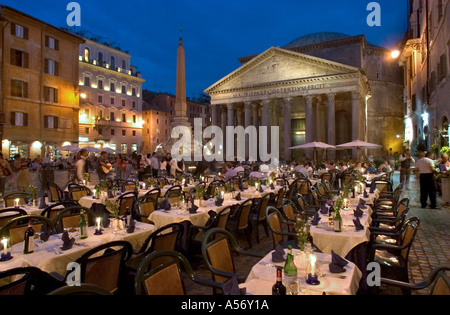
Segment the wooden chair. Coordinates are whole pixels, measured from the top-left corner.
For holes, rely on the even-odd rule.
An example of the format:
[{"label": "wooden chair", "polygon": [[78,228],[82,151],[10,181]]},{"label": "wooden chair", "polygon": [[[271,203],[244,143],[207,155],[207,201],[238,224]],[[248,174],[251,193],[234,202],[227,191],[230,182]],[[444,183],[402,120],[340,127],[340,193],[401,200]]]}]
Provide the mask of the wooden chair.
[{"label": "wooden chair", "polygon": [[64,193],[60,187],[55,183],[51,182],[47,182],[47,187],[49,191],[49,201],[52,202],[57,202],[55,203],[63,202],[65,198],[64,197]]},{"label": "wooden chair", "polygon": [[277,244],[279,244],[285,248],[290,244],[294,249],[296,246],[296,233],[292,233],[288,227],[287,231],[283,231],[283,226],[290,227],[294,226],[295,224],[294,222],[288,221],[283,218],[283,216],[276,208],[269,206],[266,211],[266,216],[267,224],[271,230],[273,245],[273,249],[275,249]]},{"label": "wooden chair", "polygon": [[157,202],[155,198],[151,195],[145,195],[143,196],[138,198],[135,204],[136,208],[134,212],[135,213],[135,217],[141,222],[150,224],[152,223],[148,218],[157,208]]},{"label": "wooden chair", "polygon": [[64,286],[53,291],[46,295],[53,296],[106,296],[113,295],[111,292],[97,285],[91,284],[82,284],[79,286]]},{"label": "wooden chair", "polygon": [[7,208],[14,207],[15,205],[15,200],[18,199],[19,201],[19,206],[27,205],[31,199],[33,197],[29,194],[25,193],[12,193],[5,196],[4,195],[5,207]]},{"label": "wooden chair", "polygon": [[183,191],[181,186],[179,185],[174,185],[167,190],[164,196],[164,199],[168,201],[169,201],[170,204],[174,204],[179,202],[180,198],[183,194]]},{"label": "wooden chair", "polygon": [[209,230],[206,232],[202,242],[202,254],[205,262],[212,275],[212,281],[220,283],[224,283],[228,280],[234,277],[240,282],[245,281],[245,277],[241,275],[237,274],[232,253],[239,253],[240,255],[244,255],[261,258],[265,255],[257,253],[244,250],[239,246],[236,240],[231,233],[223,229],[215,228]]},{"label": "wooden chair", "polygon": [[[182,274],[187,276],[187,278],[196,284],[210,287],[221,291],[224,285],[209,280],[203,279],[196,275],[187,259],[180,252],[165,250],[161,250],[150,254],[144,258],[137,271],[135,279],[135,291],[136,295],[186,295],[186,290]],[[164,261],[164,263],[159,262]]]},{"label": "wooden chair", "polygon": [[124,190],[127,192],[133,192],[135,190],[136,186],[136,182],[130,180],[126,180],[128,181],[125,181],[123,185],[124,185]]},{"label": "wooden chair", "polygon": [[84,210],[85,219],[88,226],[95,226],[95,214],[91,209],[80,206],[72,206],[67,208],[66,208],[59,211],[54,222],[55,229],[59,233],[63,233],[65,229],[69,230],[71,229],[78,228],[80,217],[81,212]]},{"label": "wooden chair", "polygon": [[156,251],[163,250],[175,250],[178,243],[182,236],[184,232],[184,228],[183,224],[179,223],[173,223],[162,227],[151,233],[144,242],[140,249],[133,251],[133,255],[131,259],[127,262],[127,268],[133,272],[134,272],[138,269],[139,265],[146,256]]},{"label": "wooden chair", "polygon": [[221,189],[225,189],[225,182],[224,182],[221,180],[215,180],[210,183],[209,184],[207,188],[206,194],[209,196],[213,196],[216,189],[217,188]]},{"label": "wooden chair", "polygon": [[28,229],[28,225],[31,220],[32,226],[35,232],[35,236],[37,239],[38,234],[41,230],[43,224],[46,224],[47,228],[47,231],[51,234],[54,229],[54,225],[52,221],[45,217],[33,215],[29,215],[25,216],[17,217],[11,220],[4,226],[0,230],[0,239],[5,237],[10,239],[10,246],[23,242],[24,240],[25,231]]},{"label": "wooden chair", "polygon": [[19,208],[8,208],[6,209],[0,210],[0,228],[4,226],[11,220],[17,217],[26,216],[27,214],[28,213],[24,210]]},{"label": "wooden chair", "polygon": [[135,208],[135,203],[137,199],[137,197],[136,193],[130,191],[123,194],[118,198],[119,204],[119,216],[125,216],[128,208],[131,213],[133,216],[133,212]]},{"label": "wooden chair", "polygon": [[0,293],[1,296],[9,295],[14,296],[41,296],[65,285],[65,283],[53,277],[49,274],[35,267],[25,267],[23,268],[16,268],[0,272]]},{"label": "wooden chair", "polygon": [[54,222],[55,222],[59,212],[64,209],[71,207],[79,206],[78,205],[78,203],[70,201],[63,201],[65,202],[60,202],[49,206],[47,207],[42,211],[40,215],[48,218]]},{"label": "wooden chair", "polygon": [[250,217],[253,203],[253,199],[248,199],[239,205],[235,211],[233,211],[229,218],[228,223],[226,229],[232,232],[237,239],[239,236],[239,234],[243,233],[246,235],[246,239],[249,247],[252,248],[251,239],[251,234],[250,227],[251,229],[250,221]]},{"label": "wooden chair", "polygon": [[286,191],[286,187],[285,189],[284,187],[280,189],[274,198],[274,202],[269,205],[276,207],[274,208],[280,209],[282,205],[283,200],[285,196]]},{"label": "wooden chair", "polygon": [[422,282],[416,284],[408,283],[390,279],[384,278],[380,279],[381,284],[387,286],[391,286],[401,288],[405,292],[422,290],[429,289],[429,295],[443,295],[447,296],[450,295],[450,279],[447,274],[450,270],[450,264],[446,264],[436,267],[426,279]]},{"label": "wooden chair", "polygon": [[263,225],[267,237],[269,236],[267,223],[266,220],[266,210],[269,204],[270,196],[270,194],[266,193],[268,194],[263,195],[259,201],[256,205],[252,210],[251,221],[254,232],[257,242],[258,243],[260,242],[259,231],[259,225]]},{"label": "wooden chair", "polygon": [[74,185],[69,188],[69,197],[70,201],[74,201],[78,202],[81,198],[88,196],[92,196],[93,194],[91,190],[88,187],[80,185]]},{"label": "wooden chair", "polygon": [[129,242],[123,241],[114,241],[100,245],[90,250],[77,259],[75,262],[79,264],[81,269],[81,283],[87,284],[91,284],[99,286],[114,294],[119,292],[122,286],[121,280],[122,281],[125,270],[125,264],[132,254],[133,250],[132,246]]}]

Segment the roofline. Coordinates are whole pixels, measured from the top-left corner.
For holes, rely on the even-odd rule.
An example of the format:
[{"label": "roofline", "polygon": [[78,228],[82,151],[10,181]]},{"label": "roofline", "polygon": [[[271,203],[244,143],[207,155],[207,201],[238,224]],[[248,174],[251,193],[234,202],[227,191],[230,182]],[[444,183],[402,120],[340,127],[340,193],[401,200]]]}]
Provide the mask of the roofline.
[{"label": "roofline", "polygon": [[84,38],[77,35],[64,30],[53,25],[43,21],[26,13],[23,12],[8,6],[2,5],[0,5],[0,17],[3,17],[3,10],[7,9],[15,13],[23,16],[36,22],[41,23],[53,29],[63,33],[71,37],[75,38],[82,43],[86,43]]}]

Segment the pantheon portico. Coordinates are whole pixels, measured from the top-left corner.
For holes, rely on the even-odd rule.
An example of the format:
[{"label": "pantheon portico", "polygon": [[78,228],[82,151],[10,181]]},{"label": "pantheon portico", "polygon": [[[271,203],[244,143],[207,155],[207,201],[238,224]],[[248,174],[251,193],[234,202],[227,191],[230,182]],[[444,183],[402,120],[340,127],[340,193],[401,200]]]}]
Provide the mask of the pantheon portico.
[{"label": "pantheon portico", "polygon": [[[289,147],[307,142],[318,141],[325,142],[333,145],[357,139],[364,139],[366,131],[366,101],[370,95],[366,77],[360,69],[276,47],[272,47],[209,88],[205,92],[211,95],[212,115],[212,124],[220,127],[233,126],[279,126],[280,160],[290,160],[292,152]],[[330,152],[329,157],[334,159],[335,152]]]}]

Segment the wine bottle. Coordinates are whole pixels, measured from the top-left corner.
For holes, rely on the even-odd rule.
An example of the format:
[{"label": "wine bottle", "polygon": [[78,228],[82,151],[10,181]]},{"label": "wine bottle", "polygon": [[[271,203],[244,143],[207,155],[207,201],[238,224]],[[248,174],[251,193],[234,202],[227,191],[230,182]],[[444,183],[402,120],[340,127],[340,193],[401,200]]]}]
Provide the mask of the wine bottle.
[{"label": "wine bottle", "polygon": [[29,221],[28,228],[25,232],[24,243],[24,254],[32,254],[34,251],[34,240],[35,232],[33,228],[32,227],[32,223],[33,222]]},{"label": "wine bottle", "polygon": [[342,232],[342,218],[340,214],[340,211],[335,211],[334,217],[333,220],[333,228],[334,232]]},{"label": "wine bottle", "polygon": [[286,295],[286,288],[282,282],[282,272],[283,272],[281,267],[277,267],[276,272],[276,282],[273,286],[272,289],[272,295]]},{"label": "wine bottle", "polygon": [[88,238],[87,231],[87,225],[85,217],[85,213],[84,210],[81,210],[80,217],[78,225],[80,229],[80,239],[84,239]]},{"label": "wine bottle", "polygon": [[131,221],[131,212],[129,208],[129,206],[126,207],[125,222],[125,226],[129,227],[128,226],[128,225]]},{"label": "wine bottle", "polygon": [[285,276],[292,277],[296,277],[297,275],[297,268],[294,262],[294,258],[292,252],[292,246],[289,245],[288,248],[287,258],[285,264],[284,268],[284,272]]}]

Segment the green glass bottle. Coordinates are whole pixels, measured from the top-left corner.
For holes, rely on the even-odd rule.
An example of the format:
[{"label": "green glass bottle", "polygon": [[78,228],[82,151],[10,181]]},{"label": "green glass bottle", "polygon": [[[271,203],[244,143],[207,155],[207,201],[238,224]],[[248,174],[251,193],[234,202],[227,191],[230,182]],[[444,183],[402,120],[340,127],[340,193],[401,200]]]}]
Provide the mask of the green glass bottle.
[{"label": "green glass bottle", "polygon": [[78,225],[80,229],[80,239],[85,239],[88,237],[87,232],[87,225],[86,221],[85,214],[84,210],[81,210],[80,217]]},{"label": "green glass bottle", "polygon": [[342,232],[342,218],[340,214],[340,211],[336,210],[334,215],[333,222],[333,228],[334,232]]},{"label": "green glass bottle", "polygon": [[297,268],[294,261],[294,257],[292,251],[292,246],[288,246],[288,250],[287,257],[284,268],[284,272],[285,276],[296,277],[297,275]]}]

